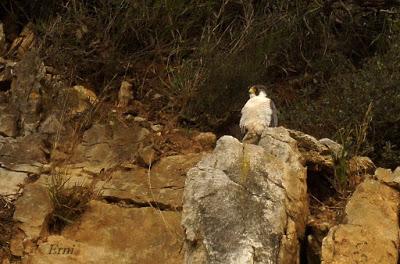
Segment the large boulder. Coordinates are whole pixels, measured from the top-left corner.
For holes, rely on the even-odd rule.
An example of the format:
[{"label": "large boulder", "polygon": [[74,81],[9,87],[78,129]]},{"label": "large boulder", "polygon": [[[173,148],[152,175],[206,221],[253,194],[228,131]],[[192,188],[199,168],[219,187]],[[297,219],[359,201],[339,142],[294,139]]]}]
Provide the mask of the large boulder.
[{"label": "large boulder", "polygon": [[399,193],[395,190],[383,183],[372,179],[367,179],[357,187],[346,207],[345,212],[345,220],[343,224],[331,228],[327,236],[323,241],[322,248],[322,264],[329,264],[368,263],[370,264],[379,263],[391,264],[398,263],[399,231],[398,220],[399,198]]},{"label": "large boulder", "polygon": [[296,145],[296,141],[290,137],[288,131],[283,128],[271,128],[265,130],[258,145],[243,144],[231,136],[225,136],[219,139],[214,152],[206,157],[188,172],[184,194],[183,218],[182,223],[185,229],[185,263],[236,263],[240,264],[253,263],[299,263],[299,240],[304,234],[306,220],[308,213],[306,175],[306,170],[301,161],[301,157]]}]

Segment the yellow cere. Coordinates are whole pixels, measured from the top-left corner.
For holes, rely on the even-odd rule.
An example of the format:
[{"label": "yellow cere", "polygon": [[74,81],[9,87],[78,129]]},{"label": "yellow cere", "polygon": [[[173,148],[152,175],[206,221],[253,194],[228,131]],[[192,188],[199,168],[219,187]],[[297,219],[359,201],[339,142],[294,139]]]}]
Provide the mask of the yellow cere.
[{"label": "yellow cere", "polygon": [[254,86],[252,86],[249,90],[250,95],[251,94],[255,94],[256,92],[256,90]]}]

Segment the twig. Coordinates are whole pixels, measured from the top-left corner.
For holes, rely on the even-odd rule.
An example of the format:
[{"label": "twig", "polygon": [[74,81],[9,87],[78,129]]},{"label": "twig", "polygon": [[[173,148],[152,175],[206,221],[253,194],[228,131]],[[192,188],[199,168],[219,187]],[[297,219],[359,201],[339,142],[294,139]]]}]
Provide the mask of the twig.
[{"label": "twig", "polygon": [[[161,212],[160,208],[155,208],[151,202],[150,200],[147,201],[150,207],[158,211],[163,222],[168,232],[172,233],[171,234],[175,233],[177,235],[182,239],[183,239],[182,235],[177,232],[174,229],[174,232],[170,230],[173,230],[173,228],[171,228],[164,217],[162,211]],[[149,191],[151,196],[151,200],[156,201],[154,194],[152,190],[151,179],[151,172],[152,160],[150,160],[147,173],[148,183]]]}]

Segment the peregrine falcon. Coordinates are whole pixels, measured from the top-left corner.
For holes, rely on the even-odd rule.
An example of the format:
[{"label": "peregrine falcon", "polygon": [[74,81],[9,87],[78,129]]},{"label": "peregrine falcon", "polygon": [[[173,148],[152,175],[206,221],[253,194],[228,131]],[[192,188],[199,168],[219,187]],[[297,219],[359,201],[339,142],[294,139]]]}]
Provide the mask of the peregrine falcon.
[{"label": "peregrine falcon", "polygon": [[266,127],[276,127],[278,124],[277,111],[275,106],[272,100],[267,97],[265,90],[265,86],[261,85],[254,85],[249,88],[249,93],[250,99],[246,103],[242,109],[241,112],[240,126],[242,134],[244,134],[243,142],[257,143],[262,133]]}]

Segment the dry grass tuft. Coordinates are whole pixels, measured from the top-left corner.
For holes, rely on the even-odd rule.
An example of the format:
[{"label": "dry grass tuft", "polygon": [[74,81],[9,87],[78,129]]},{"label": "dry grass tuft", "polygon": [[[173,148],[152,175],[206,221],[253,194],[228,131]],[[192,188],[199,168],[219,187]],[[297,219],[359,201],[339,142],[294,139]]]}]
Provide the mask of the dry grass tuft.
[{"label": "dry grass tuft", "polygon": [[97,189],[94,180],[89,184],[83,181],[73,184],[74,185],[69,184],[70,179],[64,175],[59,173],[51,176],[50,181],[47,186],[50,198],[53,204],[54,210],[50,217],[49,224],[49,228],[50,232],[60,232],[66,225],[74,223],[85,210],[88,204],[91,200],[98,199],[101,195],[101,190]]}]

